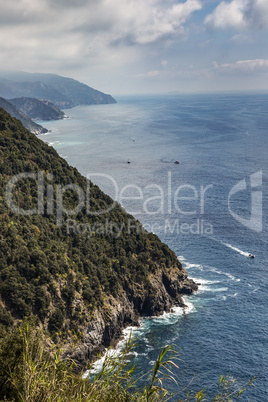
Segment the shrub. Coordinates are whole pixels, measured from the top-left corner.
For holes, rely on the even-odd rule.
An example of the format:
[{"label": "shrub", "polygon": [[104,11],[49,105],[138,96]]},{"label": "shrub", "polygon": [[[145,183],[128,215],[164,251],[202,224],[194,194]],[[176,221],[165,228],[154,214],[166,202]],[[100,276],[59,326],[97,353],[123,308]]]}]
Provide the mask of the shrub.
[{"label": "shrub", "polygon": [[61,330],[64,320],[64,316],[61,310],[62,309],[57,308],[56,309],[52,314],[49,320],[49,324],[48,327],[51,333],[59,332]]}]

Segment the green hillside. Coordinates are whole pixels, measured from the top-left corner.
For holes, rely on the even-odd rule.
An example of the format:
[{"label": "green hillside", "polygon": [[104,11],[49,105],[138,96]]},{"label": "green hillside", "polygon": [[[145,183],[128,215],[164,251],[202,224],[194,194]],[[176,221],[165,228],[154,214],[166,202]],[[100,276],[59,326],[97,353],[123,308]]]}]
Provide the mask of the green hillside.
[{"label": "green hillside", "polygon": [[[54,149],[27,131],[19,121],[0,108],[0,220],[0,327],[2,332],[23,318],[34,315],[55,340],[61,339],[68,341],[72,330],[83,334],[84,349],[79,351],[78,358],[82,361],[92,354],[106,346],[119,336],[123,327],[137,322],[137,318],[141,315],[159,314],[170,309],[173,304],[184,305],[180,295],[184,293],[190,294],[197,286],[190,280],[174,253],[154,235],[145,232],[139,223],[96,186],[90,185],[90,216],[87,212],[85,204],[76,215],[69,216],[59,213],[59,196],[64,186],[74,184],[86,194],[88,181],[74,168],[58,155]],[[78,204],[78,194],[73,189],[64,192],[62,207],[72,211]],[[18,209],[25,210],[37,209],[39,194],[35,177],[39,171],[39,180],[43,177],[42,203],[39,207],[39,212],[31,215],[22,214]],[[74,233],[68,222],[70,218],[74,222],[95,229],[83,234]],[[100,230],[110,225],[122,227],[122,233],[119,237],[113,230]],[[112,206],[111,211],[101,215],[91,215],[95,211],[105,210]],[[25,178],[17,177],[16,182],[11,180],[14,175],[25,173]],[[129,221],[133,229],[129,230]]]}]

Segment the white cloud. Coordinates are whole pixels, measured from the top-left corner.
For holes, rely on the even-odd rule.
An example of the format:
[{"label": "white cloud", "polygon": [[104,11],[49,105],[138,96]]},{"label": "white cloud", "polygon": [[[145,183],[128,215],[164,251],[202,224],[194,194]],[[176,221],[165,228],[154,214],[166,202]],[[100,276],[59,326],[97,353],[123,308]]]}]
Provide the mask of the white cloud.
[{"label": "white cloud", "polygon": [[244,60],[233,63],[218,64],[217,62],[213,62],[212,66],[214,70],[223,73],[229,73],[234,74],[232,73],[254,74],[263,72],[264,73],[268,73],[268,60],[266,59],[256,59],[254,60]]},{"label": "white cloud", "polygon": [[110,68],[125,65],[136,62],[140,57],[150,57],[146,48],[152,49],[153,45],[157,50],[177,40],[184,34],[184,26],[195,11],[202,9],[201,0],[185,0],[179,3],[175,0],[121,0],[11,0],[2,3],[0,7],[0,63],[3,68],[18,68],[30,71],[44,71],[71,74],[74,66],[90,65],[91,69],[104,64]]},{"label": "white cloud", "polygon": [[233,0],[228,2],[223,1],[216,7],[214,11],[205,18],[205,24],[213,29],[219,28],[226,29],[224,28],[247,29],[259,29],[263,28],[268,27],[268,0]]},{"label": "white cloud", "polygon": [[154,70],[152,71],[151,71],[147,73],[147,77],[151,77],[151,78],[159,76],[160,72],[159,70]]},{"label": "white cloud", "polygon": [[108,33],[109,40],[127,39],[137,44],[149,44],[169,36],[175,36],[183,32],[183,26],[193,13],[202,8],[200,0],[187,0],[183,3],[177,4],[175,0],[168,0],[165,4],[159,0],[121,0],[87,0],[73,1],[67,1],[68,8],[62,1],[62,8],[55,7],[56,1],[41,0],[37,2],[30,0],[12,0],[1,5],[0,22],[2,26],[6,24],[10,29],[10,34],[15,31],[31,36],[33,28],[38,39],[43,42],[46,38],[44,35],[45,31],[55,37],[58,33],[65,34],[77,33],[88,34],[91,38],[99,35],[104,36]]},{"label": "white cloud", "polygon": [[[148,0],[145,2],[141,0],[130,1],[126,0],[116,0],[118,4],[113,33],[114,37],[118,42],[124,40],[130,43],[143,45],[155,43],[162,39],[173,37],[183,33],[183,26],[190,17],[193,12],[202,8],[200,0],[186,0],[186,2],[177,4],[173,0],[165,3],[155,0]],[[107,0],[106,6],[110,3],[113,8],[115,3]]]},{"label": "white cloud", "polygon": [[261,29],[262,28],[268,27],[268,1],[266,0],[249,0],[248,3],[245,15],[246,20],[247,20],[249,25],[252,27]]},{"label": "white cloud", "polygon": [[[219,87],[219,77],[229,82],[232,89],[240,77],[245,77],[245,86],[252,85],[263,86],[263,73],[267,67],[265,34],[259,28],[265,29],[268,25],[268,0],[99,0],[10,0],[0,2],[0,61],[1,69],[18,69],[28,71],[50,72],[73,77],[106,92],[116,93],[161,91],[185,88]],[[204,28],[204,12],[206,8],[215,9],[205,20],[207,27],[213,29],[228,28],[227,35],[213,36],[213,32],[208,33]],[[237,57],[244,61],[228,64],[221,64],[226,60],[237,60]],[[210,63],[214,58],[221,61],[212,68]],[[251,60],[261,56],[263,60]]]},{"label": "white cloud", "polygon": [[206,24],[212,28],[226,28],[231,27],[238,28],[242,28],[246,26],[246,22],[244,18],[245,11],[248,1],[249,0],[234,0],[228,3],[224,1],[219,4],[212,14],[208,15],[205,20],[205,24]]},{"label": "white cloud", "polygon": [[144,78],[153,78],[157,77],[162,73],[158,70],[153,70],[151,71],[150,71],[146,73],[142,73],[137,75],[137,77]]}]

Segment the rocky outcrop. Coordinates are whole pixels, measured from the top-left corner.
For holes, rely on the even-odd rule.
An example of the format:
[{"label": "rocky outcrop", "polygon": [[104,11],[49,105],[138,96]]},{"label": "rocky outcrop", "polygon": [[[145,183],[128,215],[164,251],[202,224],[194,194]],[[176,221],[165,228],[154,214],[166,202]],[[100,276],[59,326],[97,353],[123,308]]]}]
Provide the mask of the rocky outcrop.
[{"label": "rocky outcrop", "polygon": [[164,269],[159,269],[155,274],[150,276],[147,288],[137,285],[127,289],[116,298],[108,299],[104,309],[96,310],[89,323],[84,331],[81,343],[75,350],[71,349],[67,350],[68,355],[79,362],[83,366],[90,360],[94,359],[108,347],[115,344],[120,338],[122,334],[122,330],[128,326],[138,326],[140,316],[158,316],[171,310],[173,306],[186,307],[181,296],[188,295],[196,291],[198,287],[193,280],[189,279],[185,270],[176,268],[168,271]]},{"label": "rocky outcrop", "polygon": [[9,102],[13,104],[17,108],[25,114],[32,120],[57,120],[62,119],[67,117],[64,112],[54,105],[51,101],[43,99],[38,99],[26,97],[19,98],[9,99]]},{"label": "rocky outcrop", "polygon": [[48,132],[48,130],[40,125],[39,125],[34,122],[27,116],[21,111],[18,109],[12,104],[5,99],[0,97],[0,107],[1,107],[13,117],[21,121],[25,128],[29,130],[31,133],[35,134],[39,134]]}]

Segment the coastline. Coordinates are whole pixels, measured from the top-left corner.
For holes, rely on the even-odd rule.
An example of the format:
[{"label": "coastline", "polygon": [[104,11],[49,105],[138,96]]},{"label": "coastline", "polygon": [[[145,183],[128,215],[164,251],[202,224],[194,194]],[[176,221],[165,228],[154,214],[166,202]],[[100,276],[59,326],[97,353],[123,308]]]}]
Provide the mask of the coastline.
[{"label": "coastline", "polygon": [[[163,188],[166,182],[167,170],[171,170],[175,189],[182,184],[188,183],[195,186],[213,184],[213,188],[205,206],[205,218],[214,225],[214,236],[203,236],[196,234],[156,231],[161,238],[175,253],[192,278],[196,278],[195,282],[201,284],[197,293],[193,295],[194,305],[199,314],[192,314],[189,320],[181,320],[182,324],[172,325],[165,334],[165,325],[152,329],[152,335],[161,336],[163,344],[173,342],[183,348],[190,368],[195,367],[197,355],[199,365],[196,369],[197,374],[202,375],[206,371],[210,379],[214,376],[230,372],[230,365],[233,361],[233,355],[237,355],[237,363],[232,364],[232,375],[241,378],[246,372],[252,375],[252,366],[266,374],[267,351],[261,346],[265,341],[265,315],[267,311],[266,295],[263,283],[267,257],[262,241],[267,237],[265,231],[259,234],[247,232],[243,235],[243,230],[230,215],[226,207],[225,201],[231,187],[238,181],[265,166],[264,133],[256,124],[265,124],[264,114],[267,101],[264,97],[250,97],[246,99],[236,96],[216,97],[201,96],[177,99],[171,104],[167,102],[144,102],[145,112],[141,112],[140,100],[116,105],[118,113],[114,119],[117,129],[109,125],[111,115],[106,110],[101,114],[101,108],[93,112],[76,109],[74,115],[77,120],[83,117],[82,134],[76,137],[62,125],[62,121],[51,125],[58,129],[60,133],[41,137],[52,141],[64,139],[66,145],[54,147],[69,157],[67,160],[85,174],[89,172],[107,172],[116,179],[121,190],[128,182],[125,177],[130,177],[129,181],[143,188],[153,182],[159,183]],[[163,130],[161,118],[165,111],[170,117],[170,131],[161,136]],[[225,135],[226,124],[219,128],[218,122],[221,115],[226,116],[226,122],[236,129]],[[172,165],[160,164],[161,158],[168,160],[176,158],[182,162],[178,170]],[[75,154],[70,147],[74,140],[84,141],[83,148],[88,147],[88,151],[83,154],[81,145],[77,146]],[[123,164],[116,153],[119,149],[128,159],[131,150],[131,165]],[[263,396],[266,388],[266,383],[261,378],[259,395]],[[248,250],[259,257],[254,259],[247,258],[243,253]],[[98,143],[99,151],[97,155],[90,151],[94,143]],[[129,106],[129,124],[123,124],[126,110]],[[239,109],[254,111],[255,117],[250,113],[238,114]],[[177,124],[177,110],[182,112],[180,120],[181,130]],[[234,142],[240,147],[230,153],[229,149]],[[231,340],[228,351],[223,346],[227,340]],[[192,330],[186,321],[192,321],[192,329],[198,327],[198,331]],[[161,104],[165,106],[160,112],[155,108]],[[153,222],[159,223],[160,218],[152,216]],[[200,128],[199,118],[206,118]],[[90,116],[90,124],[85,121],[85,116]],[[232,245],[238,250],[227,247],[224,243]],[[142,362],[145,358],[141,356],[135,361]],[[190,122],[193,129],[188,136]],[[200,337],[205,340],[200,348]],[[208,159],[216,169],[211,169]],[[256,393],[252,392],[252,399],[256,398]],[[100,137],[101,129],[107,128]],[[222,182],[218,183],[218,177],[222,177]],[[244,206],[250,208],[250,201]],[[145,223],[151,218],[145,216]],[[145,129],[149,135],[143,136]],[[85,135],[90,131],[90,139]],[[120,133],[120,141],[115,137]],[[266,213],[266,203],[262,212]],[[243,339],[243,344],[235,340]],[[101,155],[106,158],[100,162]],[[130,139],[135,136],[135,143]],[[144,215],[139,219],[144,222]],[[219,359],[222,365],[219,370]],[[207,110],[202,107],[207,104]]]},{"label": "coastline", "polygon": [[76,349],[72,349],[67,346],[66,351],[66,355],[79,363],[80,367],[86,367],[89,361],[93,362],[97,360],[100,355],[104,355],[108,348],[117,348],[119,343],[124,337],[124,331],[129,331],[129,328],[140,328],[140,323],[142,319],[158,319],[187,314],[188,307],[183,296],[189,296],[194,292],[198,290],[198,286],[193,280],[188,278],[186,270],[182,268],[174,276],[174,268],[169,275],[162,270],[158,270],[155,275],[151,276],[150,281],[153,290],[152,294],[144,288],[132,289],[127,289],[116,298],[111,298],[107,303],[103,309],[96,310],[91,320],[84,329],[81,341]]},{"label": "coastline", "polygon": [[[180,318],[189,314],[195,311],[193,304],[191,303],[186,304],[185,299],[182,297],[185,306],[172,306],[169,312],[164,311],[161,315],[151,316],[144,316],[139,318],[137,325],[130,325],[122,329],[121,335],[116,339],[114,339],[110,346],[104,349],[100,356],[96,356],[95,359],[92,359],[92,367],[83,374],[83,378],[86,378],[92,375],[98,374],[102,368],[104,362],[107,357],[116,357],[119,355],[130,338],[135,340],[135,333],[137,333],[137,339],[139,336],[139,332],[143,334],[150,330],[146,325],[146,323],[150,323],[151,320],[157,320],[159,321],[166,320],[169,325],[172,321],[173,318],[176,322]],[[134,351],[134,356],[137,352]]]}]

